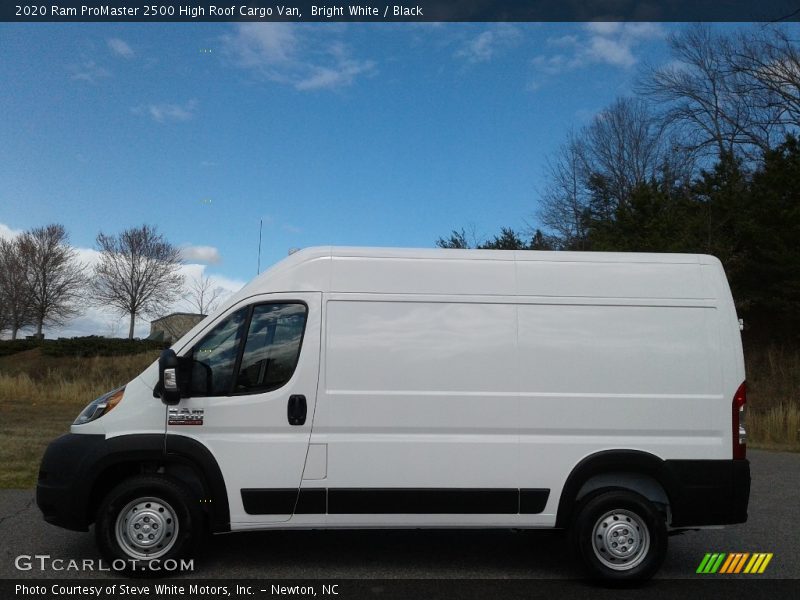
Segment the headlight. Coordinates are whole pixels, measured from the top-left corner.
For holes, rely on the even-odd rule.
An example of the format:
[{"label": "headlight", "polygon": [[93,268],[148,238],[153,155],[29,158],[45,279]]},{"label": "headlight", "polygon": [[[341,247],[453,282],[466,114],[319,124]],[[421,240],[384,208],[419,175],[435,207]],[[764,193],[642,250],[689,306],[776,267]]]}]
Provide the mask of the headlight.
[{"label": "headlight", "polygon": [[94,400],[82,411],[73,424],[78,425],[87,423],[97,419],[109,412],[119,403],[124,394],[125,386],[122,386],[105,394]]}]

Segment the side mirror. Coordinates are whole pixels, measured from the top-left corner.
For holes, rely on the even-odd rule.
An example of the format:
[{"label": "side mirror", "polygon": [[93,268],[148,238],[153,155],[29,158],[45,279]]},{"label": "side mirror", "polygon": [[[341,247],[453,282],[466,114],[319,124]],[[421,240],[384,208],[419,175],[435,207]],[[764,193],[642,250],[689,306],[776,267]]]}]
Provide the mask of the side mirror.
[{"label": "side mirror", "polygon": [[175,405],[179,403],[181,398],[181,393],[179,381],[179,360],[173,349],[166,349],[162,351],[159,360],[159,385],[160,397],[163,403],[167,405]]}]

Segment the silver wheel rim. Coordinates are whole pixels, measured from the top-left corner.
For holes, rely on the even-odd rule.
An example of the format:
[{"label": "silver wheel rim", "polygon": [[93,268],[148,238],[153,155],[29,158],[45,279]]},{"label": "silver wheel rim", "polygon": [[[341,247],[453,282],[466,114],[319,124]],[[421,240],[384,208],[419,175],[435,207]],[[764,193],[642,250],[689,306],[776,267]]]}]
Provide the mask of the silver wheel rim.
[{"label": "silver wheel rim", "polygon": [[634,568],[644,560],[648,553],[650,546],[650,536],[648,528],[641,517],[632,511],[621,509],[615,509],[605,513],[597,520],[592,531],[592,547],[597,558],[606,567],[615,571],[626,571]]},{"label": "silver wheel rim", "polygon": [[176,542],[178,531],[178,521],[174,510],[171,505],[162,499],[151,497],[142,497],[129,502],[120,512],[117,518],[115,530],[117,543],[126,554],[135,559],[156,559],[167,553]]}]

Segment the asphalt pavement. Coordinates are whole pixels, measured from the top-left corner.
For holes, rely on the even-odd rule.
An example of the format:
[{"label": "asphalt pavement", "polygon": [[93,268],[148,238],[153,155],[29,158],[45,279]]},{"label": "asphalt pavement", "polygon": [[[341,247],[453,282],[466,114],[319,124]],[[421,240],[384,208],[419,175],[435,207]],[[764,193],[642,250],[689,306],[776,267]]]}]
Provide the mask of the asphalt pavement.
[{"label": "asphalt pavement", "polygon": [[[455,578],[505,579],[510,578],[569,579],[582,576],[564,533],[552,531],[470,530],[322,530],[314,531],[274,531],[224,534],[212,537],[195,560],[195,571],[175,577],[228,579],[239,578],[299,579],[314,578],[400,579]],[[696,531],[670,537],[668,556],[657,577],[668,579],[697,578],[696,569],[706,552],[772,552],[774,556],[762,578],[800,579],[800,454],[750,450],[752,485],[748,523],[719,529]],[[92,578],[116,576],[112,573],[48,568],[41,570],[35,558],[28,570],[18,570],[29,561],[16,557],[49,555],[47,562],[63,558],[62,567],[71,559],[100,559],[92,533],[70,532],[45,523],[34,501],[34,490],[0,490],[0,578]]]}]

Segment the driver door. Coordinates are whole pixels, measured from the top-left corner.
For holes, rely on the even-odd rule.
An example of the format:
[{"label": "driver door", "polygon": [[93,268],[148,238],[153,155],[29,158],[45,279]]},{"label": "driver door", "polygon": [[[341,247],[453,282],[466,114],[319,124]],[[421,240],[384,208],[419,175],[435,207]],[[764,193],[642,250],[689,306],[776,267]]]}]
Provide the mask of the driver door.
[{"label": "driver door", "polygon": [[251,298],[226,313],[185,353],[182,360],[190,370],[190,397],[182,399],[179,405],[169,408],[167,433],[190,436],[204,444],[217,460],[226,484],[232,526],[288,521],[294,511],[308,448],[316,399],[320,345],[320,293],[284,293]]}]

